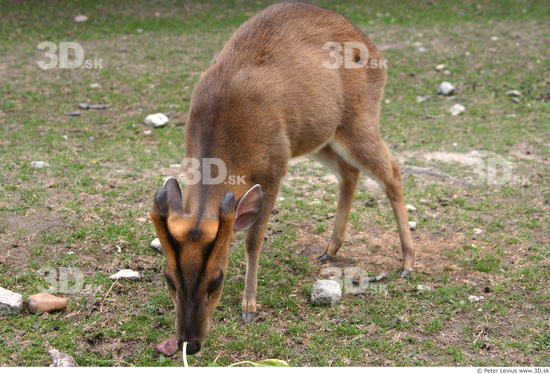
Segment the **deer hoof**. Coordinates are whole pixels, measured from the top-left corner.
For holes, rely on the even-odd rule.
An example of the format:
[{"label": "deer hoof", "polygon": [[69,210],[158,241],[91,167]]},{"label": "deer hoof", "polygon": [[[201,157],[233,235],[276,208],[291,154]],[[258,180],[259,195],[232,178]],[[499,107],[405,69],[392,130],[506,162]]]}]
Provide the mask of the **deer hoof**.
[{"label": "deer hoof", "polygon": [[253,322],[254,318],[255,320],[256,313],[254,312],[242,312],[242,317],[243,323],[247,324]]},{"label": "deer hoof", "polygon": [[402,269],[399,274],[400,277],[403,278],[407,277],[412,271],[413,270],[406,269]]},{"label": "deer hoof", "polygon": [[326,253],[324,254],[319,257],[318,258],[319,261],[323,262],[331,259],[332,257],[330,256]]}]

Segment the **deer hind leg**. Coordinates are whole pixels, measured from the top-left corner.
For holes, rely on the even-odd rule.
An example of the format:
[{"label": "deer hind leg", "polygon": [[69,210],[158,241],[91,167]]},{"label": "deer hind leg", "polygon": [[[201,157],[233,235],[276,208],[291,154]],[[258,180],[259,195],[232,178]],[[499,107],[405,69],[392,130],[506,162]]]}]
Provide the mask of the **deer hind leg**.
[{"label": "deer hind leg", "polygon": [[327,146],[311,156],[324,165],[334,173],[339,181],[339,199],[332,236],[323,254],[318,259],[321,261],[325,261],[336,255],[345,240],[347,224],[354,195],[359,176],[359,170],[352,166],[339,156],[328,146]]},{"label": "deer hind leg", "polygon": [[363,171],[368,172],[384,186],[386,194],[390,201],[397,223],[403,255],[403,261],[400,276],[405,277],[412,272],[415,254],[406,211],[401,183],[401,173],[399,165],[392,158],[386,145],[380,136],[377,125],[372,122],[360,122],[340,127],[336,134],[335,138],[330,144],[331,148],[340,156],[349,163]]}]

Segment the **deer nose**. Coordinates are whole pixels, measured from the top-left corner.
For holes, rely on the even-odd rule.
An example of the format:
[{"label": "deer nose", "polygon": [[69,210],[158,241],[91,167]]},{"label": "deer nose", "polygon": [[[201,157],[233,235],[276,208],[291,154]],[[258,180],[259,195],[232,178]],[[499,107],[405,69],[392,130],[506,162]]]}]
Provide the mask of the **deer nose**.
[{"label": "deer nose", "polygon": [[[191,355],[193,355],[200,351],[202,345],[198,342],[189,342],[188,340],[186,350],[186,354]],[[185,341],[181,338],[178,342],[178,347],[179,345],[180,350],[183,350],[183,345]]]}]

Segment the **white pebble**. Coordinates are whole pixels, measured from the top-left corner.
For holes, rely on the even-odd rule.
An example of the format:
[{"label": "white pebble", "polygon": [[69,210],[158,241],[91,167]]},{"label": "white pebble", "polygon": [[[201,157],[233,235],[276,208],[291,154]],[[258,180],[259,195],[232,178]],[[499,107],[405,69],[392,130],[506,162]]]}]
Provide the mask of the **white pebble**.
[{"label": "white pebble", "polygon": [[454,104],[449,110],[452,116],[457,116],[463,113],[464,113],[466,108],[463,105],[459,104]]},{"label": "white pebble", "polygon": [[145,123],[147,126],[156,128],[165,126],[169,121],[169,119],[162,113],[155,113],[157,114],[152,114],[147,116],[145,119]]},{"label": "white pebble", "polygon": [[135,280],[139,280],[140,278],[140,274],[136,271],[129,269],[124,269],[115,274],[110,276],[109,279],[115,280],[122,279]]},{"label": "white pebble", "polygon": [[49,167],[50,165],[47,163],[43,161],[32,161],[31,164],[32,167],[37,168]]}]

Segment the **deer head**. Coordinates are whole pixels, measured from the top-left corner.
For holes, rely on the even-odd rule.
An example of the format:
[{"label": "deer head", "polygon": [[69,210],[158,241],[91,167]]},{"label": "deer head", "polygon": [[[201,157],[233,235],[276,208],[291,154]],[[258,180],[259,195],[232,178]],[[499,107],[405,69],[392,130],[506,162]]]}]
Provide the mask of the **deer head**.
[{"label": "deer head", "polygon": [[200,219],[187,215],[183,207],[181,190],[176,179],[170,176],[165,182],[163,188],[159,189],[154,198],[153,207],[150,212],[160,241],[164,249],[167,261],[167,265],[164,272],[168,288],[176,313],[176,332],[180,349],[187,341],[187,354],[194,354],[199,351],[210,330],[212,316],[221,298],[228,262],[230,244],[236,232],[248,229],[255,221],[261,211],[263,196],[260,185],[255,185],[235,203],[235,195],[231,192],[226,192],[221,202],[217,219]]}]

